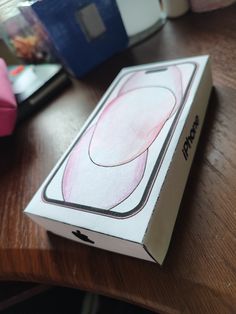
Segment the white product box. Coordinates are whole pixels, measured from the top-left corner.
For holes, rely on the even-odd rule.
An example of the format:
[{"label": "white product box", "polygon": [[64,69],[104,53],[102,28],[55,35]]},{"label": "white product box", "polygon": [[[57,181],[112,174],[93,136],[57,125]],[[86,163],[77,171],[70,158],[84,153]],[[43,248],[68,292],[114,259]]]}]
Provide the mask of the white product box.
[{"label": "white product box", "polygon": [[202,126],[212,85],[210,64],[208,55],[133,67],[123,69],[111,85],[91,115],[75,140],[59,161],[24,212],[38,223],[54,233],[79,242],[162,264],[167,252],[176,218]]}]

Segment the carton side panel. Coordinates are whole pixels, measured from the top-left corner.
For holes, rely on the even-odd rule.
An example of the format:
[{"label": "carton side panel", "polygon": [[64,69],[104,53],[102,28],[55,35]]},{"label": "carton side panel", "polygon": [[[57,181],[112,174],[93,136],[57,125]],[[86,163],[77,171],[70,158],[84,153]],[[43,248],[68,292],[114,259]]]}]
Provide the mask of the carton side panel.
[{"label": "carton side panel", "polygon": [[150,222],[143,240],[144,245],[152,257],[160,264],[162,264],[166,255],[170,242],[174,226],[182,197],[189,173],[199,138],[203,123],[212,86],[212,82],[209,58],[208,60],[196,93],[194,98],[193,103],[187,118],[177,146],[174,154],[163,186],[155,209],[151,218]]},{"label": "carton side panel", "polygon": [[149,261],[155,262],[145,249],[141,243],[134,242],[115,237],[89,230],[83,228],[53,220],[43,217],[29,213],[26,214],[37,223],[51,232],[77,242],[91,246],[118,253],[142,259]]}]

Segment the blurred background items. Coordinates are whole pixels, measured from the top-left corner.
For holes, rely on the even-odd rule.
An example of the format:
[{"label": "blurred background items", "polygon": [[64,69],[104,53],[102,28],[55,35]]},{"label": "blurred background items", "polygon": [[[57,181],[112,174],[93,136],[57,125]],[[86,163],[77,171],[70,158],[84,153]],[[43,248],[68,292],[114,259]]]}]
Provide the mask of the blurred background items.
[{"label": "blurred background items", "polygon": [[141,41],[165,25],[166,17],[173,18],[180,17],[190,9],[196,12],[212,10],[232,4],[236,0],[147,0],[75,0],[42,0],[25,1],[15,0],[0,0],[0,35],[13,54],[24,64],[53,63],[57,62],[62,64],[71,75],[79,78],[104,61],[114,55]]},{"label": "blurred background items", "polygon": [[168,17],[173,18],[178,17],[186,13],[189,9],[189,1],[187,0],[177,0],[179,1],[173,0],[163,0],[163,9],[167,16]]},{"label": "blurred background items", "polygon": [[32,64],[54,62],[59,62],[66,68],[69,73],[78,78],[82,76],[97,65],[101,63],[113,55],[123,50],[145,38],[160,28],[165,23],[165,16],[162,11],[159,0],[151,0],[147,1],[139,0],[109,0],[105,1],[101,0],[92,1],[86,0],[77,0],[69,1],[59,0],[29,1],[9,0],[11,1],[0,0],[0,26],[1,36],[9,48],[14,54],[18,58],[25,64]]},{"label": "blurred background items", "polygon": [[7,1],[2,3],[2,5],[0,0],[0,33],[7,46],[10,48],[17,58],[18,58],[23,62],[28,64],[33,63],[35,64],[55,61],[55,59],[52,52],[53,48],[49,39],[46,31],[36,15],[29,11],[25,10],[23,5],[21,13],[17,5],[20,1]]}]

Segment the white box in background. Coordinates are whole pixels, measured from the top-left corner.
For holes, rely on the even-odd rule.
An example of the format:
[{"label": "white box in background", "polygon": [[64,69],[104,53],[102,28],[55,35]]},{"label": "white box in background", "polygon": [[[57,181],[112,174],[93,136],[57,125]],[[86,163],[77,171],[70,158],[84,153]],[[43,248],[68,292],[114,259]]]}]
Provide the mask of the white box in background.
[{"label": "white box in background", "polygon": [[167,252],[179,207],[201,130],[212,85],[210,64],[208,55],[133,67],[123,69],[111,85],[91,115],[75,140],[59,161],[24,212],[38,223],[54,233],[79,242],[104,249],[128,255],[162,264]]}]

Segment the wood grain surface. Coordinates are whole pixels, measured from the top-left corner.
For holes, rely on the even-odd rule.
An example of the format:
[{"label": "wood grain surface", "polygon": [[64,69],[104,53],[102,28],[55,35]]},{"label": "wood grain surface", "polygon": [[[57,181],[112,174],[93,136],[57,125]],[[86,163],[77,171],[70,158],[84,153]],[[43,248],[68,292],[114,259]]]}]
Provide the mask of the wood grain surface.
[{"label": "wood grain surface", "polygon": [[[138,45],[114,57],[97,68],[83,79],[77,82],[41,111],[20,124],[11,138],[0,139],[0,279],[6,280],[28,281],[74,287],[125,300],[161,313],[236,313],[236,126],[236,5],[224,9],[203,14],[190,14],[175,20],[171,20],[156,34]],[[163,267],[155,264],[89,247],[49,234],[30,220],[23,214],[23,210],[49,172],[75,136],[106,89],[122,67],[194,55],[210,54],[212,58],[213,79],[215,87],[211,97],[205,123],[192,169],[184,195],[169,251]]]}]

